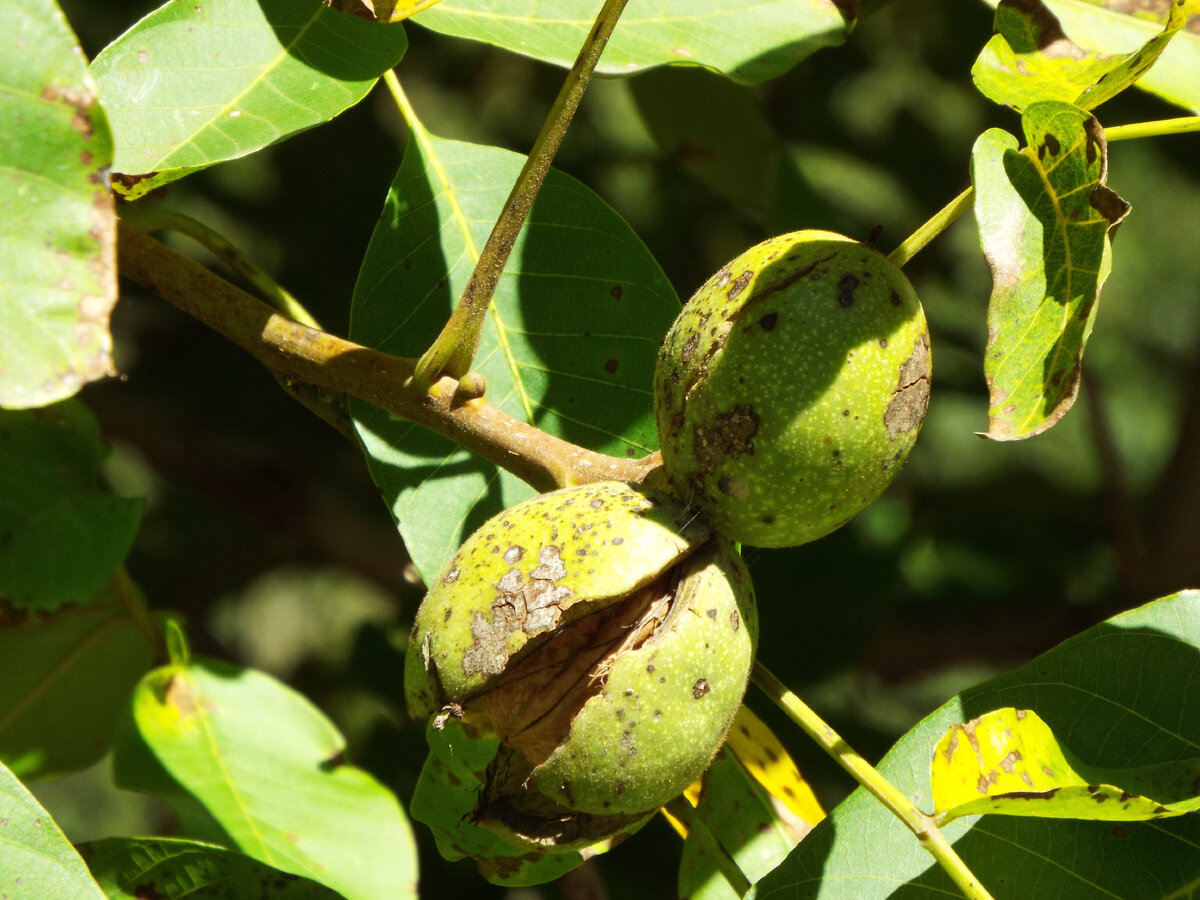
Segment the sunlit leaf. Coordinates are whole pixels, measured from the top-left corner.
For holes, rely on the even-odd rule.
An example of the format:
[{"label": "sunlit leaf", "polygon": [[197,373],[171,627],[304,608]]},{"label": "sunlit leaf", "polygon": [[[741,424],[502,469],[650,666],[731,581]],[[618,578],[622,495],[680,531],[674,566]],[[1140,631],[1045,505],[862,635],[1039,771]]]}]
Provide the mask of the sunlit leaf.
[{"label": "sunlit leaf", "polygon": [[79,851],[108,900],[205,900],[339,900],[341,895],[314,881],[283,873],[247,856],[218,846],[178,839],[117,837],[90,842],[78,846]]},{"label": "sunlit leaf", "polygon": [[997,7],[995,26],[997,33],[983,50],[972,70],[974,81],[981,93],[996,102],[1021,110],[1036,102],[1052,100],[1075,104],[1085,109],[1092,109],[1136,83],[1152,66],[1187,21],[1183,0],[1175,0],[1163,29],[1135,51],[1113,55],[1087,51],[1072,42],[1052,13],[1042,4],[1006,0]]},{"label": "sunlit leaf", "polygon": [[765,723],[744,705],[739,710],[726,738],[727,745],[747,772],[767,791],[776,806],[782,805],[792,816],[797,840],[826,815],[811,788],[780,741]]},{"label": "sunlit leaf", "polygon": [[0,600],[17,609],[52,610],[66,603],[85,603],[94,597],[121,564],[134,539],[141,516],[141,499],[114,496],[98,486],[99,466],[108,449],[99,438],[97,427],[87,410],[75,401],[67,401],[48,408],[0,412]]},{"label": "sunlit leaf", "polygon": [[[930,757],[937,742],[953,725],[1002,707],[1036,709],[1064,745],[1090,749],[1095,764],[1109,769],[1131,769],[1200,756],[1200,642],[1200,592],[1189,591],[1156,601],[1092,627],[1018,669],[959,694],[908,732],[879,764],[880,771],[920,807],[931,810]],[[1200,881],[1200,816],[1190,815],[1150,822],[1110,822],[1006,816],[965,817],[942,829],[972,871],[998,900],[1050,897],[1073,900],[1115,897],[1130,900],[1188,896]],[[955,886],[901,822],[861,788],[812,830],[780,868],[757,885],[756,900],[802,897],[812,900],[930,900],[958,895]]]},{"label": "sunlit leaf", "polygon": [[942,822],[965,815],[995,814],[1122,821],[1152,820],[1200,809],[1200,757],[1127,770],[1103,769],[1082,762],[1057,740],[1053,732],[1034,711],[1005,708],[953,726],[936,746],[930,772],[935,810]]},{"label": "sunlit leaf", "polygon": [[[705,66],[743,83],[755,83],[779,75],[816,50],[844,42],[855,21],[848,11],[858,5],[830,0],[665,0],[649,3],[634,1],[624,11],[597,70],[609,74],[624,74],[671,63]],[[566,67],[573,62],[602,4],[589,0],[559,0],[551,5],[536,0],[445,0],[413,20],[435,31],[485,42]]]},{"label": "sunlit leaf", "polygon": [[[680,309],[678,299],[653,257],[625,222],[593,192],[570,177],[551,170],[500,281],[473,369],[486,377],[489,403],[550,433],[608,454],[641,457],[658,447],[650,391],[658,343]],[[422,135],[410,142],[367,252],[355,290],[350,329],[351,339],[401,356],[418,357],[439,333],[465,284],[523,162],[521,156],[501,150]],[[352,408],[373,476],[392,510],[413,561],[426,579],[433,578],[467,535],[490,516],[532,495],[529,486],[443,438],[361,403]]]},{"label": "sunlit leaf", "polygon": [[407,47],[402,25],[380,25],[330,9],[319,0],[199,0],[193,3],[169,2],[141,20],[99,54],[93,66],[116,141],[114,188],[131,199],[209,165],[243,156],[334,117],[363,98],[381,74],[399,61]]},{"label": "sunlit leaf", "polygon": [[278,869],[322,882],[351,900],[415,897],[415,855],[411,831],[394,795],[365,772],[343,762],[344,740],[331,723],[304,698],[265,674],[216,662],[193,659],[190,664],[165,666],[148,674],[134,692],[132,722],[135,733],[118,736],[113,765],[119,786],[161,795],[193,822],[202,809],[216,829],[199,836],[225,844]]},{"label": "sunlit leaf", "polygon": [[45,900],[49,898],[70,898],[74,900],[104,900],[104,895],[89,874],[85,865],[48,813],[5,766],[0,763],[0,894],[7,900]]},{"label": "sunlit leaf", "polygon": [[434,5],[441,0],[332,0],[329,4],[332,8],[377,22],[398,22]]},{"label": "sunlit leaf", "polygon": [[133,688],[152,663],[154,650],[125,607],[110,591],[107,597],[85,607],[64,610],[52,616],[0,626],[0,759],[22,778],[40,777],[83,768],[94,763],[107,751]]},{"label": "sunlit leaf", "polygon": [[993,286],[988,315],[988,345],[984,364],[990,392],[988,437],[999,440],[1024,439],[1050,428],[1071,408],[1078,391],[1083,351],[1094,320],[1100,289],[1110,269],[1110,231],[1128,212],[1128,205],[1106,186],[1107,150],[1102,130],[1090,113],[1069,104],[1046,102],[1032,105],[1022,117],[1027,147],[1018,150],[1016,138],[999,129],[988,130],[976,141],[972,161],[976,213],[984,252],[992,272]]},{"label": "sunlit leaf", "polygon": [[37,407],[72,396],[83,384],[113,373],[109,315],[116,298],[115,216],[105,174],[114,154],[107,121],[96,99],[96,89],[72,30],[53,0],[8,1],[0,3],[0,122],[4,122],[0,150],[0,343],[0,407]]},{"label": "sunlit leaf", "polygon": [[685,799],[695,807],[695,819],[707,835],[695,830],[687,833],[679,870],[679,895],[694,900],[735,900],[739,896],[723,875],[712,853],[723,852],[752,885],[776,868],[799,841],[825,815],[791,759],[767,726],[745,707],[741,708],[728,734],[726,743],[700,781],[685,793]]},{"label": "sunlit leaf", "polygon": [[[1057,18],[1066,34],[1087,52],[1103,55],[1134,54],[1163,31],[1162,21],[1145,17],[1144,6],[1115,0],[1044,0],[1045,5]],[[1136,86],[1200,114],[1200,34],[1195,25],[1200,9],[1194,0],[1189,0],[1183,9],[1191,18],[1188,28],[1179,32],[1150,69],[1136,82]],[[985,0],[994,6],[997,0]]]}]

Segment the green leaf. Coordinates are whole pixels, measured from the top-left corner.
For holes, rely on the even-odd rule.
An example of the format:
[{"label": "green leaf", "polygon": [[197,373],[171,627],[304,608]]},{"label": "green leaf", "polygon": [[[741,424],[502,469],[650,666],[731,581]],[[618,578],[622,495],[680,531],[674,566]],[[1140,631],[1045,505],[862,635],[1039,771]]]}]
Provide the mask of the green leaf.
[{"label": "green leaf", "polygon": [[141,499],[114,496],[98,488],[99,463],[108,453],[86,408],[72,400],[59,405],[35,410],[0,410],[0,599],[17,609],[52,610],[66,603],[84,603],[95,596],[122,562],[135,537],[141,514]]},{"label": "green leaf", "polygon": [[[843,44],[854,24],[853,15],[843,11],[855,5],[831,0],[663,0],[652,4],[633,2],[626,8],[596,70],[608,74],[629,74],[643,69],[674,63],[708,67],[743,83],[755,83],[777,76],[822,47]],[[562,0],[549,4],[535,0],[493,0],[485,5],[469,0],[445,0],[413,18],[415,22],[441,33],[482,41],[561,66],[571,66],[602,4],[590,0]]]},{"label": "green leaf", "polygon": [[662,150],[676,164],[725,199],[755,215],[773,233],[782,233],[830,217],[829,204],[819,197],[800,173],[789,149],[758,104],[751,90],[699,68],[663,67],[629,79],[627,87],[645,127]]},{"label": "green leaf", "polygon": [[439,851],[447,860],[474,859],[482,876],[493,883],[515,887],[549,882],[580,865],[588,856],[606,849],[606,845],[596,845],[586,853],[574,851],[541,855],[518,849],[472,819],[472,814],[484,782],[484,772],[497,753],[499,741],[495,735],[469,739],[459,721],[450,717],[439,728],[431,721],[426,730],[430,752],[421,771],[410,807],[413,818],[427,825],[433,833]]},{"label": "green leaf", "polygon": [[1085,764],[1061,743],[1035,711],[1004,708],[951,727],[935,748],[931,770],[934,805],[940,821],[976,814],[996,814],[1120,821],[1152,820],[1200,809],[1200,758],[1130,769],[1107,769]]},{"label": "green leaf", "polygon": [[340,895],[329,888],[307,879],[285,874],[239,853],[217,846],[179,839],[122,837],[105,839],[81,844],[78,848],[108,900],[145,900],[152,897],[158,900],[319,900],[340,900]]},{"label": "green leaf", "polygon": [[[1088,52],[1101,55],[1133,54],[1162,33],[1162,24],[1153,18],[1146,19],[1138,4],[1119,4],[1112,0],[1044,0],[1045,6],[1056,16],[1065,32],[1077,44]],[[1170,102],[1200,113],[1200,35],[1193,25],[1177,34],[1151,68],[1136,83],[1138,87],[1155,94]],[[1196,21],[1196,4],[1191,0],[1192,5],[1183,8],[1192,15],[1192,24]],[[996,6],[996,0],[987,0],[991,5]]]},{"label": "green leaf", "polygon": [[1175,0],[1163,29],[1134,52],[1110,55],[1084,51],[1064,34],[1060,24],[1044,5],[1005,0],[997,8],[995,23],[997,33],[984,49],[971,71],[976,87],[991,100],[1021,110],[1039,101],[1060,101],[1092,109],[1134,84],[1151,68],[1172,39],[1187,22],[1184,0]]},{"label": "green leaf", "polygon": [[100,53],[92,65],[116,139],[114,188],[131,199],[214,163],[244,156],[296,133],[328,121],[363,98],[381,74],[399,61],[407,46],[402,24],[380,25],[334,11],[318,0],[200,0],[168,3],[146,16]]},{"label": "green leaf", "polygon": [[35,407],[70,397],[85,383],[113,373],[109,315],[116,298],[115,214],[105,175],[113,154],[109,129],[82,52],[61,11],[52,0],[0,1],[0,29],[5,49],[0,55],[0,120],[5,126],[0,152],[0,286],[0,407]]},{"label": "green leaf", "polygon": [[[182,815],[195,836],[217,840],[276,868],[321,882],[352,900],[415,896],[416,862],[411,831],[394,795],[369,775],[343,761],[344,740],[331,723],[304,698],[265,674],[195,657],[189,666],[166,666],[149,673],[133,693],[132,730],[117,737],[113,766],[119,786],[164,796]],[[201,813],[210,819],[200,835]],[[144,765],[150,753],[158,768]]]},{"label": "green leaf", "polygon": [[0,627],[0,759],[22,778],[39,777],[85,768],[103,756],[111,745],[119,718],[127,706],[129,694],[153,661],[152,647],[119,600],[108,591],[109,599],[96,601],[87,607],[65,610],[48,618]]},{"label": "green leaf", "polygon": [[694,900],[736,900],[739,896],[724,877],[711,854],[724,852],[753,885],[779,865],[805,832],[794,830],[795,819],[784,819],[770,797],[727,748],[722,748],[704,775],[695,816],[708,836],[693,828],[686,836],[679,868],[679,895]]},{"label": "green leaf", "polygon": [[104,895],[89,874],[85,865],[48,813],[5,766],[0,765],[0,896],[7,900],[45,900],[49,898],[69,898],[73,900],[103,900]]},{"label": "green leaf", "polygon": [[679,895],[694,900],[738,900],[715,855],[719,853],[727,857],[724,868],[734,865],[752,885],[774,869],[825,814],[783,745],[763,721],[743,704],[728,732],[725,744],[701,779],[684,792],[684,799],[695,808],[691,830],[668,813],[666,818],[686,837],[679,869]]},{"label": "green leaf", "polygon": [[[626,223],[588,188],[560,172],[550,171],[500,281],[473,369],[486,377],[488,402],[557,436],[612,455],[642,456],[658,447],[650,391],[658,343],[680,309],[676,295],[652,256]],[[364,259],[354,294],[350,331],[352,340],[401,356],[418,357],[436,337],[460,294],[522,164],[522,157],[499,149],[445,140],[423,134],[411,140]],[[534,493],[523,482],[442,438],[362,403],[351,407],[373,477],[392,510],[413,561],[427,581],[432,579],[466,536],[490,516]]]},{"label": "green leaf", "polygon": [[972,177],[976,192],[975,207],[984,253],[992,272],[993,286],[988,313],[988,343],[984,365],[990,393],[988,437],[1001,441],[1027,438],[1054,426],[1073,405],[1079,386],[1083,351],[1094,320],[1099,293],[1110,267],[1110,231],[1128,212],[1128,205],[1106,186],[1107,148],[1102,129],[1088,112],[1066,103],[1046,102],[1031,105],[1022,118],[1027,146],[1019,151],[1014,137],[999,129],[990,129],[977,140],[972,157]]},{"label": "green leaf", "polygon": [[[1188,591],[1159,600],[1088,629],[1022,667],[955,697],[908,732],[879,764],[880,771],[923,809],[931,806],[930,762],[936,742],[951,726],[1000,707],[1035,709],[1064,744],[1093,750],[1095,765],[1119,769],[1164,764],[1200,755],[1200,634],[1200,592]],[[1188,896],[1200,883],[1200,815],[1154,821],[1121,823],[992,816],[961,818],[942,829],[966,863],[998,900],[1051,897],[1067,900],[1115,897],[1130,900]],[[904,825],[861,788],[810,833],[783,865],[758,885],[757,900],[801,896],[815,900],[908,900],[957,896],[956,889]]]}]

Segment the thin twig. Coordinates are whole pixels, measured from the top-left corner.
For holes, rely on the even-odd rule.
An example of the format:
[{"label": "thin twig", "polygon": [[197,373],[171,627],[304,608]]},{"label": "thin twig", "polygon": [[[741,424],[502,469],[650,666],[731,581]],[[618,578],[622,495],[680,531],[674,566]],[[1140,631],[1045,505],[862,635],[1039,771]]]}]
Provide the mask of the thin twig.
[{"label": "thin twig", "polygon": [[1196,132],[1200,131],[1200,116],[1188,116],[1109,127],[1105,129],[1105,137],[1108,142]]},{"label": "thin twig", "polygon": [[520,477],[541,492],[570,484],[612,480],[634,483],[659,483],[662,458],[657,453],[638,459],[615,457],[590,451],[549,434],[488,404],[486,400],[460,390],[457,380],[442,376],[426,391],[418,390],[410,380],[417,361],[380,352],[294,322],[224,279],[125,222],[119,223],[119,272],[150,289],[248,351],[286,384],[314,386],[331,398],[356,397],[430,429]]},{"label": "thin twig", "polygon": [[264,297],[284,313],[296,321],[315,329],[321,329],[320,325],[301,303],[266,271],[225,237],[207,225],[183,213],[154,206],[128,203],[121,206],[121,216],[146,231],[171,230],[184,235],[202,245],[257,288]]}]

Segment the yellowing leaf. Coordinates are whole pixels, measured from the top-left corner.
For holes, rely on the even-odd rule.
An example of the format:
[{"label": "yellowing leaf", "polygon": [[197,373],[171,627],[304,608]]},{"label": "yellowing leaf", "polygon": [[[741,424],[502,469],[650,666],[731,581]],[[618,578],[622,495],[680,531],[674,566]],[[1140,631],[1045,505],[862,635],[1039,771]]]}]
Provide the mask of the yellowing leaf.
[{"label": "yellowing leaf", "polygon": [[688,818],[696,825],[693,833],[664,807],[663,814],[685,841],[680,867],[679,895],[694,900],[736,900],[740,895],[723,874],[731,867],[738,869],[752,885],[778,866],[825,814],[789,755],[767,725],[745,707],[740,708],[723,747],[703,777],[684,791],[684,798],[696,811]]},{"label": "yellowing leaf", "polygon": [[1054,818],[1124,821],[1146,820],[1179,815],[1200,808],[1200,759],[1190,759],[1122,770],[1100,768],[1081,762],[1059,743],[1050,728],[1034,711],[1005,707],[951,728],[936,746],[931,769],[932,789],[936,812],[941,823],[966,815],[987,813]]},{"label": "yellowing leaf", "polygon": [[326,0],[327,4],[343,13],[350,14],[373,21],[388,23],[398,22],[435,5],[441,0],[331,0]]},{"label": "yellowing leaf", "polygon": [[977,89],[991,100],[1021,110],[1034,103],[1049,100],[1073,103],[1085,109],[1093,109],[1134,84],[1151,68],[1176,34],[1185,26],[1189,14],[1186,0],[1174,0],[1162,29],[1133,52],[1112,55],[1086,50],[1068,36],[1053,13],[1044,4],[1004,0],[997,7],[995,25],[997,33],[985,47],[971,70]]},{"label": "yellowing leaf", "polygon": [[812,790],[783,746],[767,725],[744,705],[739,710],[726,740],[729,747],[749,773],[777,801],[810,828],[824,818],[825,814]]}]

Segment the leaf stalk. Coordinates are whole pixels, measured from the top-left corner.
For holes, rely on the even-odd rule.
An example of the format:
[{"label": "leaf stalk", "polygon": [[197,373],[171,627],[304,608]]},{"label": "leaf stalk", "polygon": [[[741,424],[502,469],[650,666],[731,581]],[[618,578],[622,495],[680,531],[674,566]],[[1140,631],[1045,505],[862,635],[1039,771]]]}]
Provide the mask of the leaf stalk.
[{"label": "leaf stalk", "polygon": [[[417,362],[412,377],[417,388],[426,388],[444,374],[459,379],[468,373],[481,339],[486,314],[510,254],[604,49],[628,0],[606,0],[552,106],[483,248],[468,282],[448,322],[430,347]],[[402,107],[410,126],[416,121],[411,106]],[[388,83],[395,95],[398,84],[393,74]]]},{"label": "leaf stalk", "polygon": [[967,866],[938,828],[935,819],[922,811],[905,795],[856,752],[806,704],[760,662],[756,660],[751,678],[761,690],[837,763],[908,827],[917,838],[921,846],[930,853],[969,900],[992,900],[991,895]]},{"label": "leaf stalk", "polygon": [[888,256],[888,259],[898,267],[902,267],[930,242],[972,206],[974,187],[968,187],[953,199],[923,224]]}]

